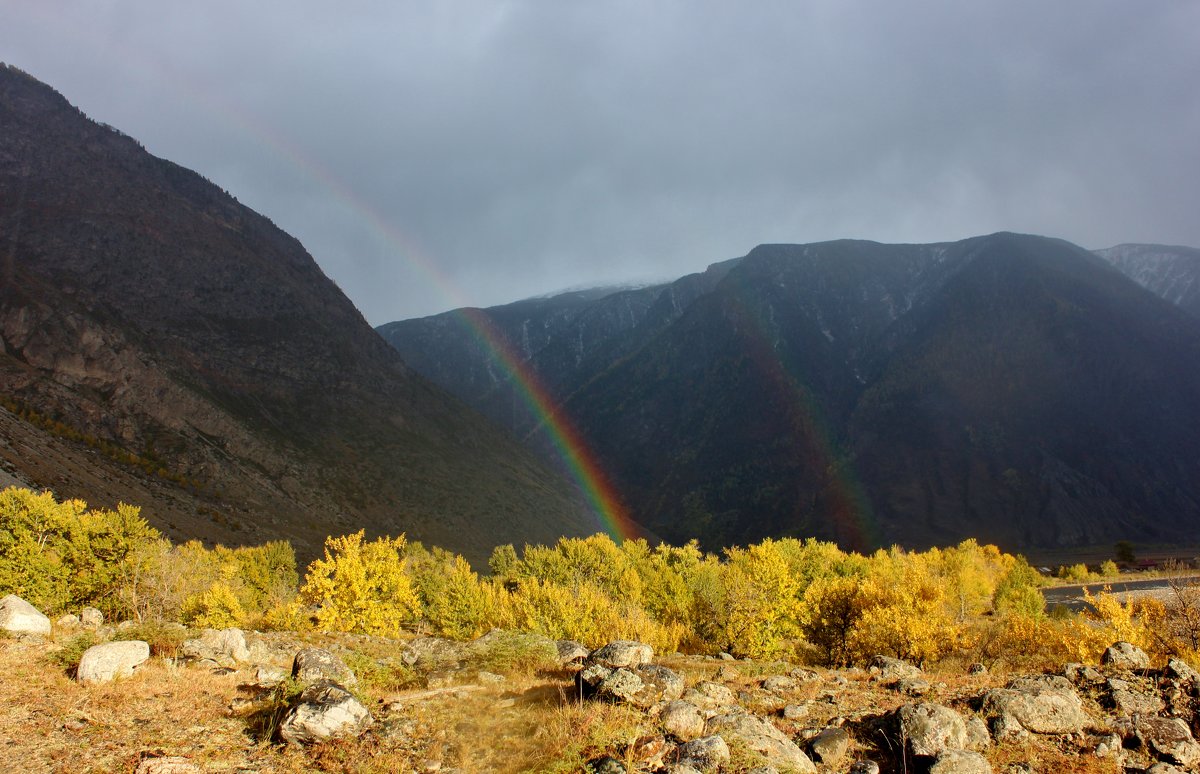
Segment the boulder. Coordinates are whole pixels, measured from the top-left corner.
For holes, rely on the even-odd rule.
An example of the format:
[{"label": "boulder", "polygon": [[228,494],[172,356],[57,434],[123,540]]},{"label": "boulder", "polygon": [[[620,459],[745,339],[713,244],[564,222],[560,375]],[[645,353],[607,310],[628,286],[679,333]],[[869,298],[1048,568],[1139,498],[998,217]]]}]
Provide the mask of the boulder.
[{"label": "boulder", "polygon": [[374,722],[370,712],[344,687],[330,680],[321,680],[311,684],[302,691],[280,725],[279,734],[281,739],[289,744],[308,744],[327,741],[336,737],[357,736],[364,732]]},{"label": "boulder", "polygon": [[634,697],[646,687],[639,675],[631,670],[622,668],[612,670],[597,683],[589,696],[585,691],[584,697],[616,702],[634,703]]},{"label": "boulder", "polygon": [[268,665],[261,665],[256,668],[253,685],[260,688],[272,688],[278,685],[288,678],[288,671]]},{"label": "boulder", "polygon": [[1134,732],[1141,744],[1169,761],[1190,769],[1194,769],[1200,766],[1200,746],[1194,738],[1188,726],[1182,719],[1176,718],[1144,717],[1134,717]]},{"label": "boulder", "polygon": [[229,668],[234,668],[250,659],[250,655],[243,632],[235,627],[222,630],[204,629],[198,638],[184,640],[179,647],[179,657],[184,661],[201,665]]},{"label": "boulder", "polygon": [[1167,664],[1166,674],[1173,679],[1186,682],[1200,683],[1200,674],[1187,663],[1177,658],[1170,658]]},{"label": "boulder", "polygon": [[1080,732],[1092,722],[1083,710],[1081,700],[1064,677],[1044,676],[1037,678],[1022,678],[1011,682],[1008,688],[991,690],[984,694],[981,712],[993,722],[993,731],[997,737],[1014,738],[1021,736],[1021,730],[1042,734],[1067,734]]},{"label": "boulder", "polygon": [[992,742],[989,732],[986,725],[983,720],[976,716],[972,716],[966,719],[965,724],[968,742],[966,748],[973,751],[982,751],[987,749],[991,746]]},{"label": "boulder", "polygon": [[201,774],[202,770],[187,758],[179,756],[166,756],[164,757],[148,758],[141,761],[133,774]]},{"label": "boulder", "polygon": [[631,698],[630,703],[643,708],[649,708],[661,702],[669,702],[680,698],[684,692],[685,684],[684,679],[674,671],[662,666],[650,664],[646,664],[638,667],[634,671],[643,683],[643,688]]},{"label": "boulder", "polygon": [[469,655],[469,649],[466,644],[442,638],[430,637],[417,637],[405,643],[400,652],[400,658],[407,665],[427,671],[460,667]]},{"label": "boulder", "polygon": [[842,727],[831,727],[823,730],[812,740],[811,745],[814,756],[820,763],[830,767],[836,767],[845,756],[848,750],[850,742],[850,735]]},{"label": "boulder", "polygon": [[581,643],[571,640],[560,640],[556,642],[556,649],[559,663],[561,667],[566,668],[581,667],[584,660],[588,657],[589,652]]},{"label": "boulder", "polygon": [[591,653],[587,660],[588,663],[601,665],[610,669],[631,668],[650,663],[653,657],[653,650],[651,646],[640,642],[622,640],[609,643]]},{"label": "boulder", "polygon": [[50,635],[52,628],[50,620],[32,605],[16,595],[10,594],[0,600],[0,628],[14,634],[33,634]]},{"label": "boulder", "polygon": [[903,660],[877,654],[871,661],[868,667],[870,673],[880,681],[886,683],[895,682],[903,678],[914,678],[923,676],[922,669]]},{"label": "boulder", "polygon": [[1169,763],[1163,762],[1157,762],[1149,768],[1145,770],[1145,774],[1190,774],[1183,769]]},{"label": "boulder", "polygon": [[683,700],[675,700],[666,705],[659,717],[660,723],[665,732],[683,743],[699,737],[704,733],[705,721],[699,710],[695,705]]},{"label": "boulder", "polygon": [[627,774],[628,771],[624,764],[615,758],[608,756],[602,756],[588,761],[585,770],[591,774]]},{"label": "boulder", "polygon": [[61,630],[74,630],[80,628],[80,621],[79,617],[73,614],[65,614],[54,622],[54,628]]},{"label": "boulder", "polygon": [[991,766],[983,755],[977,752],[961,750],[947,750],[939,754],[934,764],[928,769],[928,774],[993,774]]},{"label": "boulder", "polygon": [[1156,692],[1146,692],[1138,690],[1136,686],[1126,681],[1113,678],[1108,680],[1111,702],[1118,716],[1129,717],[1136,715],[1154,715],[1160,713],[1165,707],[1164,702]]},{"label": "boulder", "polygon": [[1141,649],[1126,641],[1119,641],[1108,647],[1101,656],[1101,664],[1117,670],[1136,671],[1150,669],[1150,660],[1148,655]]},{"label": "boulder", "polygon": [[775,675],[765,678],[761,683],[761,687],[765,690],[777,693],[782,693],[795,690],[797,684],[795,679],[791,677],[782,675]]},{"label": "boulder", "polygon": [[680,763],[694,768],[702,772],[715,771],[730,760],[730,750],[725,740],[720,735],[710,735],[687,742],[679,748]]},{"label": "boulder", "polygon": [[729,742],[740,744],[763,755],[769,764],[786,769],[793,769],[804,774],[815,774],[816,768],[812,761],[795,743],[766,720],[750,714],[736,712],[711,717],[706,724],[706,733],[719,735]]},{"label": "boulder", "polygon": [[148,643],[141,641],[120,641],[99,644],[91,647],[84,653],[76,671],[77,680],[84,683],[104,683],[120,677],[131,677],[135,668],[145,662],[150,657],[150,649]]},{"label": "boulder", "polygon": [[581,698],[621,702],[645,709],[665,701],[670,701],[680,698],[684,689],[684,679],[671,670],[657,665],[647,664],[631,668],[609,668],[600,664],[591,663],[584,666],[576,675],[576,684]]},{"label": "boulder", "polygon": [[308,647],[299,651],[294,658],[291,676],[302,684],[316,683],[320,681],[326,681],[348,686],[357,686],[357,678],[339,657],[327,650],[313,647]]},{"label": "boulder", "polygon": [[968,740],[965,722],[961,715],[946,706],[929,703],[905,704],[897,710],[901,738],[906,741],[912,754],[918,756],[935,756],[948,749],[966,749]]},{"label": "boulder", "polygon": [[99,629],[104,623],[104,615],[100,610],[93,607],[84,607],[80,614],[80,619],[81,625],[85,628],[93,630]]},{"label": "boulder", "polygon": [[734,706],[736,702],[735,696],[732,690],[722,684],[709,681],[702,681],[697,683],[684,694],[683,698],[688,701],[703,709],[724,709]]},{"label": "boulder", "polygon": [[878,763],[870,760],[860,760],[853,762],[848,770],[848,774],[880,774],[881,769]]}]

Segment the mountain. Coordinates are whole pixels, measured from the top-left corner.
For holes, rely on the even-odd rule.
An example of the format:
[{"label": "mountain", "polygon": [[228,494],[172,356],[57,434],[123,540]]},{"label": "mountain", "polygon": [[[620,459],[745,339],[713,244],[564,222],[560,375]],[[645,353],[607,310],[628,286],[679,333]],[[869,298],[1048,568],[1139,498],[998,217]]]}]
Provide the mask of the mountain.
[{"label": "mountain", "polygon": [[1200,318],[1200,250],[1187,247],[1146,244],[1122,244],[1106,249],[1093,251],[1142,286],[1195,316]]},{"label": "mountain", "polygon": [[[817,536],[856,546],[942,544],[973,536],[1016,549],[1092,544],[1121,539],[1193,539],[1200,514],[1200,323],[1139,287],[1092,253],[1058,239],[1003,233],[950,243],[900,246],[848,240],[806,245],[767,245],[674,283],[637,291],[636,314],[618,315],[635,300],[618,293],[596,300],[550,299],[478,311],[509,336],[537,331],[519,351],[558,399],[642,525],[670,540],[700,539],[710,548],[774,535]],[[439,333],[442,317],[384,325],[383,334],[418,369],[503,421],[496,396],[504,394],[504,378],[484,379],[490,367],[485,353],[466,351]],[[537,449],[545,447],[526,416],[513,423]]]},{"label": "mountain", "polygon": [[358,530],[407,534],[481,559],[495,543],[549,540],[596,530],[570,485],[502,431],[413,372],[373,330],[297,241],[195,173],[151,155],[130,137],[87,118],[52,89],[13,67],[0,67],[0,345],[0,385],[5,409],[0,417],[0,453],[9,477],[105,506],[123,500],[143,505],[143,514],[174,537],[244,542],[285,536],[311,554],[326,535]]}]

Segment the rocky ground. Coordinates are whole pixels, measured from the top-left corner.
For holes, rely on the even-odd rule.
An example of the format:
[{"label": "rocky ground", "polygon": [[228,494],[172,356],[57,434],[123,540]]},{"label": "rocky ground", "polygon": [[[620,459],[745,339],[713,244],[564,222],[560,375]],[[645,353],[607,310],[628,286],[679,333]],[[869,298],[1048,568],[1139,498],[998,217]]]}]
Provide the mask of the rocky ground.
[{"label": "rocky ground", "polygon": [[1194,739],[1200,675],[1178,660],[1156,667],[1132,645],[1114,644],[1100,665],[1068,664],[1055,674],[1001,674],[978,667],[927,671],[881,656],[866,669],[829,670],[726,658],[655,654],[641,643],[615,642],[596,650],[521,633],[493,632],[467,643],[414,635],[401,641],[360,636],[187,630],[180,626],[105,625],[94,610],[50,622],[7,598],[0,604],[0,670],[0,764],[8,771],[187,773],[201,772],[402,771],[528,772],[812,772],[846,774],[909,772],[936,774],[1094,772],[1171,774],[1200,768],[1200,746]]}]

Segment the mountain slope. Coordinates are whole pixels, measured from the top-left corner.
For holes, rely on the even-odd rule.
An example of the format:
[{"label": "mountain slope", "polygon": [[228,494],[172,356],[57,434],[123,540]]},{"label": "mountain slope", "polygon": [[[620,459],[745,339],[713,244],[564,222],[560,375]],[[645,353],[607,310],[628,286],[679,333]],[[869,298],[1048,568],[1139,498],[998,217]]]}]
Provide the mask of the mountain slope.
[{"label": "mountain slope", "polygon": [[1138,287],[1095,256],[1060,239],[998,234],[959,242],[930,245],[885,245],[860,241],[758,246],[658,325],[638,324],[598,346],[586,374],[546,376],[611,476],[639,522],[670,540],[698,537],[711,546],[755,540],[767,535],[814,535],[864,547],[896,541],[920,546],[978,536],[1012,547],[1069,545],[1192,534],[1200,521],[1200,444],[1192,430],[1200,425],[1200,325]]},{"label": "mountain slope", "polygon": [[[569,486],[495,428],[414,374],[374,332],[297,241],[196,174],[146,153],[134,140],[86,118],[50,88],[13,68],[0,68],[0,253],[4,259],[0,309],[0,379],[11,413],[50,433],[68,457],[90,444],[104,453],[93,455],[118,478],[139,481],[135,494],[160,493],[144,503],[148,518],[178,535],[228,540],[284,535],[311,552],[326,534],[367,526],[371,532],[403,532],[481,557],[496,542],[548,539],[591,530]],[[34,482],[103,504],[120,492],[98,492],[75,475],[47,481],[43,471]]]},{"label": "mountain slope", "polygon": [[1110,248],[1093,251],[1142,286],[1195,316],[1200,318],[1200,250],[1187,247],[1146,244],[1123,244]]}]

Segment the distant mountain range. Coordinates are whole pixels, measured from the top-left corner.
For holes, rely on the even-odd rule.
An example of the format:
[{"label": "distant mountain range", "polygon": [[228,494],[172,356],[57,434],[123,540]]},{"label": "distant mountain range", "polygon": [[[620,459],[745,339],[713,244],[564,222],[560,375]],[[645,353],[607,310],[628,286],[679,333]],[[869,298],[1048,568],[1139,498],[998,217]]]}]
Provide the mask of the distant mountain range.
[{"label": "distant mountain range", "polygon": [[288,537],[305,553],[317,551],[324,536],[366,528],[372,533],[401,533],[483,559],[497,542],[551,541],[563,534],[587,534],[597,529],[571,485],[504,432],[409,369],[369,326],[298,242],[197,174],[146,153],[135,140],[88,119],[51,88],[14,68],[0,66],[0,391],[0,459],[6,480],[24,482],[111,507],[119,500],[144,505],[144,515],[173,536],[241,543]]},{"label": "distant mountain range", "polygon": [[[670,284],[604,294],[572,293],[481,310],[573,419],[639,522],[669,540],[701,539],[708,548],[782,535],[829,537],[851,546],[942,544],[972,536],[1014,549],[1092,544],[1116,540],[1196,539],[1200,511],[1200,321],[1185,311],[1195,301],[1196,250],[1129,245],[1094,253],[1057,239],[1002,233],[950,243],[899,246],[849,240],[806,245],[767,245]],[[486,350],[451,324],[451,314],[385,324],[378,329],[414,369],[517,432],[534,448],[545,448],[540,419],[515,399],[514,386]]]}]

